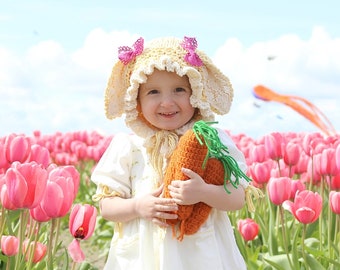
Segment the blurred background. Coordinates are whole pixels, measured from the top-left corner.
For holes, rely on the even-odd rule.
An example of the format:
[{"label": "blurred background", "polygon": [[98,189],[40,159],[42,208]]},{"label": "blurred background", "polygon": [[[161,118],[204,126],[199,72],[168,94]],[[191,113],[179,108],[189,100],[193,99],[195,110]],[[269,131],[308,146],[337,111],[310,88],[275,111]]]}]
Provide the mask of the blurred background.
[{"label": "blurred background", "polygon": [[107,135],[129,130],[125,127],[123,119],[107,120],[104,114],[103,95],[111,69],[116,59],[118,46],[132,44],[140,35],[147,41],[153,38],[164,36],[175,36],[181,38],[185,35],[196,37],[199,49],[205,51],[230,79],[234,88],[234,100],[230,113],[222,117],[218,117],[219,125],[235,134],[243,133],[255,138],[274,131],[283,132],[319,132],[318,128],[303,116],[288,106],[278,102],[266,102],[253,96],[253,87],[261,84],[283,95],[295,95],[308,100],[325,114],[336,130],[340,130],[340,18],[338,14],[340,2],[335,0],[315,1],[296,1],[288,0],[283,2],[263,1],[182,1],[178,0],[166,1],[77,1],[25,0],[11,1],[0,0],[0,137],[15,132],[29,135],[36,130],[47,133],[87,130],[95,130]]}]

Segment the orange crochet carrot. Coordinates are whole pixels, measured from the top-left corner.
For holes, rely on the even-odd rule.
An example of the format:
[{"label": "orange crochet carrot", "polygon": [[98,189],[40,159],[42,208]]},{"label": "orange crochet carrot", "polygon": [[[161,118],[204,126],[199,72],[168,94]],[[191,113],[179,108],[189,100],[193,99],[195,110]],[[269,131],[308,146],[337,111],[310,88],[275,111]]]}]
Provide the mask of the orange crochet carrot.
[{"label": "orange crochet carrot", "polygon": [[[163,180],[164,184],[164,197],[170,198],[168,187],[172,180],[186,180],[189,178],[181,172],[181,168],[188,168],[200,175],[208,184],[224,185],[226,192],[230,193],[226,186],[229,181],[233,186],[237,188],[239,184],[239,179],[242,178],[251,181],[239,168],[236,161],[230,156],[227,147],[220,142],[218,135],[217,130],[209,126],[210,123],[199,121],[194,125],[192,130],[188,130],[180,139],[177,147],[172,154]],[[193,205],[179,205],[177,213],[179,217],[175,220],[166,220],[171,225],[175,236],[177,227],[179,231],[177,239],[181,241],[185,234],[190,235],[196,233],[200,227],[207,219],[211,211],[211,207],[203,202],[200,202]],[[231,178],[232,174],[235,177]]]},{"label": "orange crochet carrot", "polygon": [[[169,193],[168,186],[172,180],[187,180],[188,178],[181,170],[182,167],[190,169],[198,174],[203,178],[204,170],[202,166],[207,154],[208,148],[204,145],[200,145],[193,130],[190,130],[184,134],[179,141],[177,147],[174,151],[170,159],[163,181],[165,185],[164,192],[164,197],[169,198],[171,197]],[[181,208],[177,211],[178,219],[167,220],[167,224],[173,225],[177,224],[181,220],[183,221],[181,225],[184,226],[186,219],[191,215],[194,205],[187,205],[179,207]]]}]

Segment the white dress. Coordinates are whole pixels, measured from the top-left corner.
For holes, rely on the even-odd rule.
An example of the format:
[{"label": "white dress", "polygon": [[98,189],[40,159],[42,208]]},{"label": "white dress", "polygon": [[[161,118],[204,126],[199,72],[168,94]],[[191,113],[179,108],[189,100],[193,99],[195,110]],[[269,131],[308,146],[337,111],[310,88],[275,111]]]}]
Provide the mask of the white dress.
[{"label": "white dress", "polygon": [[[244,260],[238,249],[230,221],[226,212],[213,209],[208,219],[194,235],[185,235],[183,240],[179,241],[173,237],[171,228],[163,229],[148,220],[142,219],[135,219],[125,223],[116,223],[107,261],[104,269],[109,270],[203,270],[211,269],[216,270],[238,270],[247,269]],[[116,134],[93,172],[91,179],[97,186],[97,194],[102,194],[104,185],[124,198],[136,197],[152,191],[156,186],[154,182],[154,173],[147,159],[142,139],[134,135],[122,134]],[[220,139],[228,148],[230,153],[235,159],[242,170],[246,169],[244,155],[237,149],[235,145],[225,132],[219,130]],[[245,187],[249,184],[241,178],[241,185]]]}]

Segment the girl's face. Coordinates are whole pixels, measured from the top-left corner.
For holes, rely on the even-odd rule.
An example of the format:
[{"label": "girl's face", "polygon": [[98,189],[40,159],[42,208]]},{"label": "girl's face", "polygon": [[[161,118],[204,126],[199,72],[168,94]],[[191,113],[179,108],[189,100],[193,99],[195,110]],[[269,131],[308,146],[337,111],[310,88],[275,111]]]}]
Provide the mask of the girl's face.
[{"label": "girl's face", "polygon": [[195,112],[195,110],[190,103],[190,97],[192,93],[191,87],[187,76],[180,77],[174,72],[160,71],[155,69],[153,73],[147,77],[147,81],[143,84],[140,85],[139,92],[139,99],[141,111],[145,119],[152,125],[160,129],[167,130],[174,130],[181,127],[191,120]]}]

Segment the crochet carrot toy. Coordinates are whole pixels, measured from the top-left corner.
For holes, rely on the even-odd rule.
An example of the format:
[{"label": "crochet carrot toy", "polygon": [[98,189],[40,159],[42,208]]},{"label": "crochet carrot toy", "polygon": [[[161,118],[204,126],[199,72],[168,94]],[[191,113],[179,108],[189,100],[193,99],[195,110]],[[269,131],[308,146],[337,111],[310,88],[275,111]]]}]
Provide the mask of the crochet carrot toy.
[{"label": "crochet carrot toy", "polygon": [[[194,124],[192,129],[187,131],[180,139],[177,147],[171,156],[163,179],[164,185],[164,197],[171,198],[168,187],[172,180],[188,180],[187,176],[180,171],[182,167],[190,169],[198,174],[209,184],[223,185],[227,193],[230,193],[226,186],[229,181],[236,189],[238,187],[240,178],[251,181],[240,169],[234,158],[230,156],[227,147],[222,144],[218,136],[217,130],[208,125],[212,123],[207,123],[203,121],[199,121]],[[178,240],[183,240],[184,235],[190,235],[196,233],[201,225],[206,221],[211,211],[211,207],[203,202],[200,202],[193,205],[179,205],[177,213],[178,219],[167,220],[168,224],[172,225],[174,236],[176,236],[176,229],[178,225],[179,234]]]}]

